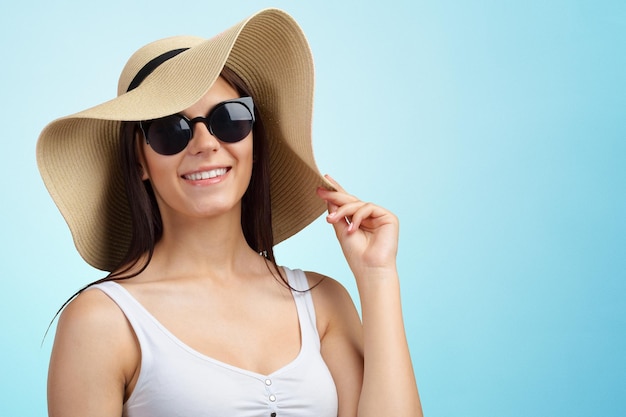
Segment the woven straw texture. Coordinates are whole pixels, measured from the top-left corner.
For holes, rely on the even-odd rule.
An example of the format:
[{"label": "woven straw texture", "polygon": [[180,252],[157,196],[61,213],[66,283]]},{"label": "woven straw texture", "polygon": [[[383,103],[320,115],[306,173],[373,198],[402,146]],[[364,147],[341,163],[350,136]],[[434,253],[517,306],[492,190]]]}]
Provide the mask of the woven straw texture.
[{"label": "woven straw texture", "polygon": [[[263,120],[269,138],[274,245],[303,229],[325,210],[325,204],[315,196],[317,186],[333,187],[320,175],[314,159],[311,140],[314,70],[309,46],[298,24],[286,13],[276,9],[265,9],[211,39],[191,37],[175,37],[157,41],[142,48],[130,58],[120,77],[117,98],[86,110],[54,121],[44,128],[37,143],[37,161],[44,183],[70,228],[77,250],[89,264],[101,270],[110,271],[119,264],[128,247],[131,235],[130,216],[124,190],[118,153],[120,122],[152,119],[179,112],[197,102],[211,87],[225,65],[235,71],[250,88]],[[135,89],[126,93],[129,84],[137,72],[149,61],[164,52],[184,47],[189,49],[159,66]]]}]

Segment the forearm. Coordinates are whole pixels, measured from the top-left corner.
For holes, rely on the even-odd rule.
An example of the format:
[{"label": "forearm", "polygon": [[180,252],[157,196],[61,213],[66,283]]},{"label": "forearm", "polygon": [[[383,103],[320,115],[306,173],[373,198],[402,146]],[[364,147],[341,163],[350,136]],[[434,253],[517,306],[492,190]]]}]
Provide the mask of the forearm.
[{"label": "forearm", "polygon": [[387,415],[397,417],[420,417],[422,412],[403,323],[398,274],[395,265],[398,244],[399,222],[396,216],[387,210],[374,204],[361,201],[347,193],[338,183],[327,176],[328,180],[335,186],[336,192],[319,187],[318,195],[327,202],[329,214],[326,220],[332,224],[347,261],[355,276],[361,300],[363,341],[363,378],[358,406],[358,416],[363,417]]},{"label": "forearm", "polygon": [[361,301],[364,339],[364,379],[359,404],[359,417],[390,415],[401,417],[407,416],[423,416],[403,323],[399,283],[397,271],[393,270],[373,270],[359,272],[356,277]]}]

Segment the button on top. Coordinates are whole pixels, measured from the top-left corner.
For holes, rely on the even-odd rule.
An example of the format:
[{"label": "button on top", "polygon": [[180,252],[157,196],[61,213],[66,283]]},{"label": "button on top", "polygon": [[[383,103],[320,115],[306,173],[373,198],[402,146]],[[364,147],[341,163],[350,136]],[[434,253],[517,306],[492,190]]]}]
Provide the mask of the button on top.
[{"label": "button on top", "polygon": [[266,386],[270,386],[272,383],[273,382],[269,379],[267,379],[266,378],[265,383]]}]

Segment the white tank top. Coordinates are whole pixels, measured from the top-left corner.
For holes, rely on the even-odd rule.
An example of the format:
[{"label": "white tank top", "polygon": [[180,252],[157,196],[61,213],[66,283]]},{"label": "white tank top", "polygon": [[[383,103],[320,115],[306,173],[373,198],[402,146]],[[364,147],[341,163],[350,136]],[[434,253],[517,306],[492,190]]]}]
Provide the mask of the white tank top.
[{"label": "white tank top", "polygon": [[[267,376],[238,368],[206,356],[189,347],[170,332],[153,316],[121,285],[109,281],[89,287],[99,289],[108,295],[121,309],[132,326],[141,347],[141,368],[137,383],[132,394],[124,406],[123,417],[283,417],[294,416],[337,417],[337,393],[333,379],[320,353],[320,342],[311,292],[292,292],[296,304],[301,332],[301,349],[295,360]],[[290,285],[296,289],[309,289],[304,271],[284,268]]]}]

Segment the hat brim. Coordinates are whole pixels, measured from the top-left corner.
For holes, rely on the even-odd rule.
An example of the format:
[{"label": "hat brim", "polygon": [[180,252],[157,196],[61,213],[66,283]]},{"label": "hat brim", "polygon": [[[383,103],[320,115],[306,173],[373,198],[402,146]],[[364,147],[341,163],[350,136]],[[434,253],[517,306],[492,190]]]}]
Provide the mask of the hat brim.
[{"label": "hat brim", "polygon": [[54,121],[44,128],[37,143],[37,162],[45,184],[69,226],[77,250],[90,265],[102,270],[111,271],[118,266],[126,252],[131,238],[130,213],[122,179],[119,155],[120,122],[152,119],[182,111],[198,101],[212,86],[225,65],[240,76],[250,89],[263,118],[270,148],[270,179],[274,244],[281,242],[304,228],[324,212],[326,205],[314,194],[318,186],[333,188],[319,172],[314,159],[311,138],[314,75],[312,57],[307,41],[297,23],[286,13],[276,9],[265,9],[211,39],[184,37],[171,38],[172,43],[189,49],[159,66],[137,88],[114,99],[81,112]]}]

